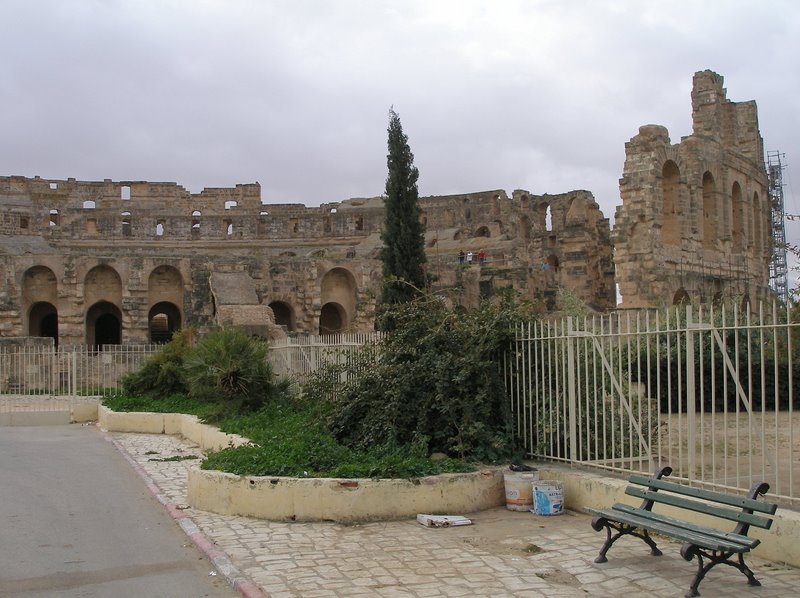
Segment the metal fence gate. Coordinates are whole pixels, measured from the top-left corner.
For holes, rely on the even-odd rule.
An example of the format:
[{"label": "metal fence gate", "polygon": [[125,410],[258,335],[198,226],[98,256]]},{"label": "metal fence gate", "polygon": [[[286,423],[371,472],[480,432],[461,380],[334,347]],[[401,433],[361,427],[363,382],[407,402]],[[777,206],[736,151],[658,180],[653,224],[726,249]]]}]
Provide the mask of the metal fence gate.
[{"label": "metal fence gate", "polygon": [[773,306],[768,310],[761,306],[757,313],[723,308],[705,310],[690,306],[665,312],[616,313],[609,316],[520,324],[513,349],[506,357],[507,382],[516,431],[529,456],[622,471],[651,471],[658,465],[671,464],[676,475],[695,483],[725,488],[747,489],[756,479],[769,481],[772,493],[792,501],[800,500],[800,377],[797,340],[800,329],[786,310]]}]

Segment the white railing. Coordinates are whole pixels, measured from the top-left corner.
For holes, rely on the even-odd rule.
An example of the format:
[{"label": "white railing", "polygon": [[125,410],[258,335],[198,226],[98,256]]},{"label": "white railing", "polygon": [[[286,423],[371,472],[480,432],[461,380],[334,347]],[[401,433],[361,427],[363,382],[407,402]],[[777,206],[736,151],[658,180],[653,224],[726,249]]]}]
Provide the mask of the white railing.
[{"label": "white railing", "polygon": [[291,337],[271,342],[269,359],[273,367],[273,371],[280,377],[291,377],[300,382],[304,381],[314,372],[324,365],[331,364],[335,365],[344,363],[366,345],[376,343],[384,336],[380,332],[371,333],[344,333],[320,336],[312,335],[304,335]]},{"label": "white railing", "polygon": [[102,396],[119,389],[121,378],[126,374],[137,370],[148,357],[159,350],[160,346],[155,344],[139,345],[108,345],[100,348],[83,345],[62,346],[56,349],[49,345],[0,346],[0,411],[24,407],[26,403],[35,404],[37,409],[60,409],[63,401],[53,401],[57,397],[67,397],[75,401],[82,397]]},{"label": "white railing", "polygon": [[[35,405],[37,409],[61,409],[63,402],[49,399],[70,397],[75,400],[79,397],[104,396],[119,390],[123,376],[140,368],[144,361],[164,346],[156,344],[132,345],[106,345],[101,348],[83,345],[60,346],[56,349],[51,345],[33,345],[21,344],[0,347],[0,411],[19,409],[29,403]],[[270,348],[269,359],[276,374],[282,377],[291,377],[300,383],[324,364],[342,364],[364,345],[380,340],[381,333],[362,334],[340,334],[320,336],[303,335],[272,342]]]},{"label": "white railing", "polygon": [[520,324],[515,345],[505,360],[508,389],[515,420],[515,431],[530,456],[620,471],[653,471],[657,465],[670,464],[678,475],[692,482],[727,488],[747,489],[756,481],[769,481],[771,493],[795,501],[800,500],[800,452],[796,445],[800,435],[800,365],[797,343],[800,325],[789,322],[789,313],[776,307],[759,309],[758,314],[685,307],[665,313],[615,314],[611,316]]}]

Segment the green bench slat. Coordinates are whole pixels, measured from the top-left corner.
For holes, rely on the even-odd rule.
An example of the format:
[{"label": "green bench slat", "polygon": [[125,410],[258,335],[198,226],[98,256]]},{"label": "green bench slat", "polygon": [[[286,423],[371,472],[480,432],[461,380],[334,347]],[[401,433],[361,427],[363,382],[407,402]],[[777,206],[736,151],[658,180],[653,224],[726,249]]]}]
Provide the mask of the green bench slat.
[{"label": "green bench slat", "polygon": [[751,549],[760,544],[760,540],[755,538],[731,532],[726,532],[708,527],[690,523],[664,515],[650,511],[645,511],[636,507],[621,503],[617,503],[612,508],[613,511],[619,511],[636,515],[692,531],[696,530],[701,532],[705,535],[716,537],[720,539],[740,544]]},{"label": "green bench slat", "polygon": [[691,487],[686,485],[646,476],[633,475],[628,479],[629,483],[661,489],[691,497],[706,500],[739,508],[745,508],[753,511],[774,515],[777,509],[777,504],[755,499]]},{"label": "green bench slat", "polygon": [[726,541],[716,537],[703,534],[696,531],[692,531],[636,515],[612,509],[606,509],[602,510],[587,508],[589,512],[595,515],[658,533],[711,550],[722,550],[738,553],[747,552],[749,547],[734,542]]},{"label": "green bench slat", "polygon": [[679,495],[669,493],[672,489],[666,488],[659,492],[632,486],[626,488],[625,493],[632,496],[689,510],[733,521],[747,524],[766,529],[771,529],[772,519],[758,515],[747,513],[683,498]]}]

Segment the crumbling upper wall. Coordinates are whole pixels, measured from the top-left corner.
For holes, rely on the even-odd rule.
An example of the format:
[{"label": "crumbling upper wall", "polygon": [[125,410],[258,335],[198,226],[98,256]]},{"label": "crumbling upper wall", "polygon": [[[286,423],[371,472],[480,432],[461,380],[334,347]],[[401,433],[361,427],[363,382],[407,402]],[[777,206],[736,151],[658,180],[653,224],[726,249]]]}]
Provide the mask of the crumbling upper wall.
[{"label": "crumbling upper wall", "polygon": [[672,304],[677,301],[711,302],[727,296],[753,300],[767,297],[769,277],[768,267],[771,254],[771,221],[767,179],[755,102],[736,103],[727,100],[722,77],[710,71],[695,73],[692,93],[693,133],[676,144],[671,144],[667,129],[658,125],[645,125],[625,146],[626,158],[620,189],[623,204],[617,207],[613,236],[617,279],[622,297],[622,307],[638,308]]},{"label": "crumbling upper wall", "polygon": [[[276,323],[290,330],[312,333],[337,330],[366,331],[374,328],[374,310],[382,279],[379,255],[385,214],[383,197],[356,198],[309,208],[300,204],[263,204],[258,183],[225,188],[207,188],[195,195],[176,184],[133,181],[84,182],[0,176],[0,226],[8,243],[0,244],[0,276],[5,284],[0,301],[0,335],[24,335],[47,329],[56,317],[62,342],[94,342],[107,333],[106,342],[141,342],[181,325],[209,326],[221,319],[230,321],[229,307],[214,304],[211,280],[218,272],[251,280],[259,301],[256,308],[235,306],[236,320],[251,318],[251,329],[262,329],[266,318],[256,315],[271,309]],[[511,198],[504,190],[492,190],[466,194],[420,198],[421,218],[426,226],[427,267],[437,290],[453,290],[453,301],[469,307],[502,287],[514,287],[530,298],[552,307],[559,284],[574,289],[581,299],[603,310],[614,306],[609,225],[590,193],[583,191],[537,196],[518,189]],[[458,251],[481,253],[487,258],[470,266],[459,263]],[[106,286],[91,274],[97,267],[113,285],[114,294],[100,293]],[[46,299],[32,293],[33,280],[48,280]],[[121,331],[103,326],[103,322],[118,322]],[[29,248],[20,257],[18,247]],[[154,315],[162,319],[153,326]]]}]

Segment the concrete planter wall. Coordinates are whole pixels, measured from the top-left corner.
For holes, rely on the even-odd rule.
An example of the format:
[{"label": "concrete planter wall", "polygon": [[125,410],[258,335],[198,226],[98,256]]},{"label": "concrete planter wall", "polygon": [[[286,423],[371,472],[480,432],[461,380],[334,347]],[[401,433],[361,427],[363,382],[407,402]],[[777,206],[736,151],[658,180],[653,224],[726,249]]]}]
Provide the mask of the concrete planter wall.
[{"label": "concrete planter wall", "polygon": [[[411,480],[391,480],[267,477],[241,476],[215,471],[205,471],[193,466],[189,471],[187,501],[192,507],[221,514],[248,516],[272,520],[318,521],[327,520],[349,522],[406,518],[420,513],[441,514],[464,514],[506,504],[502,469],[489,469],[467,474],[446,474]],[[117,413],[100,406],[98,412],[100,426],[110,431],[179,434],[207,450],[218,450],[227,446],[245,444],[248,439],[222,433],[216,428],[200,423],[196,417],[181,414]],[[565,508],[581,512],[585,506],[605,507],[619,501],[635,505],[640,502],[624,494],[625,480],[563,467],[540,467],[539,478],[563,481]],[[753,553],[765,559],[800,567],[800,513],[780,507],[771,530],[754,529],[750,533],[763,541]],[[693,518],[693,513],[680,512],[680,518]],[[597,551],[605,535],[598,532]],[[703,516],[697,513],[694,522],[703,524]]]},{"label": "concrete planter wall", "polygon": [[[189,470],[187,501],[192,507],[221,514],[249,516],[272,520],[318,521],[327,520],[346,522],[394,519],[414,516],[418,513],[445,514],[458,514],[477,511],[505,504],[505,498],[502,471],[488,469],[466,474],[446,474],[411,480],[333,479],[241,476],[215,471],[207,471],[194,467]],[[246,438],[222,433],[216,428],[199,422],[195,416],[176,414],[114,412],[101,406],[98,413],[100,426],[108,430],[122,432],[179,434],[206,450],[219,450],[231,445],[236,446],[249,442]]]},{"label": "concrete planter wall", "polygon": [[445,474],[412,480],[388,479],[353,479],[262,477],[240,476],[220,472],[192,469],[189,474],[187,495],[189,504],[196,508],[224,514],[233,514],[275,520],[317,521],[322,520],[348,522],[395,519],[413,517],[420,513],[443,514],[462,514],[498,506],[505,503],[502,471],[496,470],[483,470],[475,473]]}]

